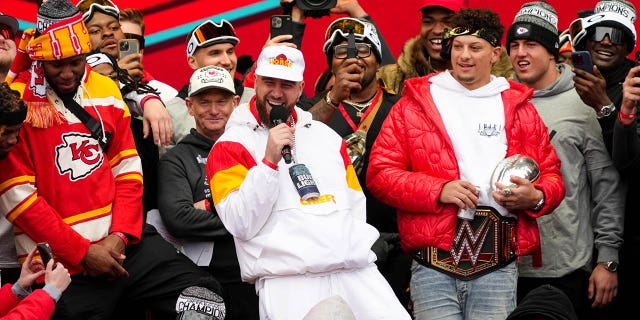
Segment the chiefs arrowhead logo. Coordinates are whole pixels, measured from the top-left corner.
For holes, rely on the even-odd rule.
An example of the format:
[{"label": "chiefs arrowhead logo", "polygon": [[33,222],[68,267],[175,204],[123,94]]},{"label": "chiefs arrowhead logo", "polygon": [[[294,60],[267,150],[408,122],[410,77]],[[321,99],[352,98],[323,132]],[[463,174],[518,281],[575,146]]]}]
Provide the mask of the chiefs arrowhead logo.
[{"label": "chiefs arrowhead logo", "polygon": [[519,36],[520,35],[530,32],[529,31],[527,28],[523,27],[519,27],[520,28],[517,28],[516,32]]},{"label": "chiefs arrowhead logo", "polygon": [[74,181],[85,178],[99,167],[104,162],[104,156],[98,142],[88,134],[80,133],[66,133],[61,137],[64,143],[56,147],[56,165],[61,175],[68,173],[71,180]]}]

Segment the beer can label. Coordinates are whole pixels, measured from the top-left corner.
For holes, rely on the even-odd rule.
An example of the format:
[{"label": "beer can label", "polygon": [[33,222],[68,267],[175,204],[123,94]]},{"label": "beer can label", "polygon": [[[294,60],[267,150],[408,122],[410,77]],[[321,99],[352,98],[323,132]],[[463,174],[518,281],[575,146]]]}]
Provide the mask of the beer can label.
[{"label": "beer can label", "polygon": [[293,183],[298,193],[302,200],[307,200],[320,197],[319,191],[315,182],[308,168],[303,164],[297,164],[289,167],[289,173]]}]

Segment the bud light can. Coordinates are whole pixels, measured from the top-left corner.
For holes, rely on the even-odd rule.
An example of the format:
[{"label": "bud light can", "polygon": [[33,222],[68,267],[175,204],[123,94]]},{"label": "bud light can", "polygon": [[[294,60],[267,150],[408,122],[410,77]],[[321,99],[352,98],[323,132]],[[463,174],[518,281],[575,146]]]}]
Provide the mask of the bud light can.
[{"label": "bud light can", "polygon": [[317,198],[321,195],[320,194],[316,184],[308,168],[303,164],[297,164],[289,167],[289,173],[293,183],[302,200],[306,201],[306,200]]}]

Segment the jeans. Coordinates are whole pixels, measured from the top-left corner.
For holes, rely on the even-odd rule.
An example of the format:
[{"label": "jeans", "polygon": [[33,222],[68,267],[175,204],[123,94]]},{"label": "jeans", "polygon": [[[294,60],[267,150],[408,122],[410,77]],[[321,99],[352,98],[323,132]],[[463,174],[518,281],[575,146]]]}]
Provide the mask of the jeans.
[{"label": "jeans", "polygon": [[470,281],[463,281],[438,271],[423,266],[414,261],[412,265],[412,275],[410,287],[415,320],[503,320],[515,309],[518,272],[517,265],[515,261],[502,268]]}]

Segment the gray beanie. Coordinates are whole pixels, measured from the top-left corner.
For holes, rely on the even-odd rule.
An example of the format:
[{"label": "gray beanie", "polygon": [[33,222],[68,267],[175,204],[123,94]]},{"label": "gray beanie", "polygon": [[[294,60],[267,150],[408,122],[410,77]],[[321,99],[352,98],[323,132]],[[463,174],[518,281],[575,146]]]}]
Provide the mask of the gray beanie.
[{"label": "gray beanie", "polygon": [[506,46],[508,54],[510,49],[509,45],[513,40],[522,39],[533,40],[538,42],[558,59],[559,42],[558,29],[557,30],[558,17],[554,8],[546,2],[542,1],[524,3],[516,15],[513,23],[507,32],[507,41]]},{"label": "gray beanie", "polygon": [[54,24],[65,20],[73,16],[79,12],[78,8],[67,0],[48,0],[38,9],[37,18],[37,25],[36,29],[39,34],[46,30],[50,26]]}]

